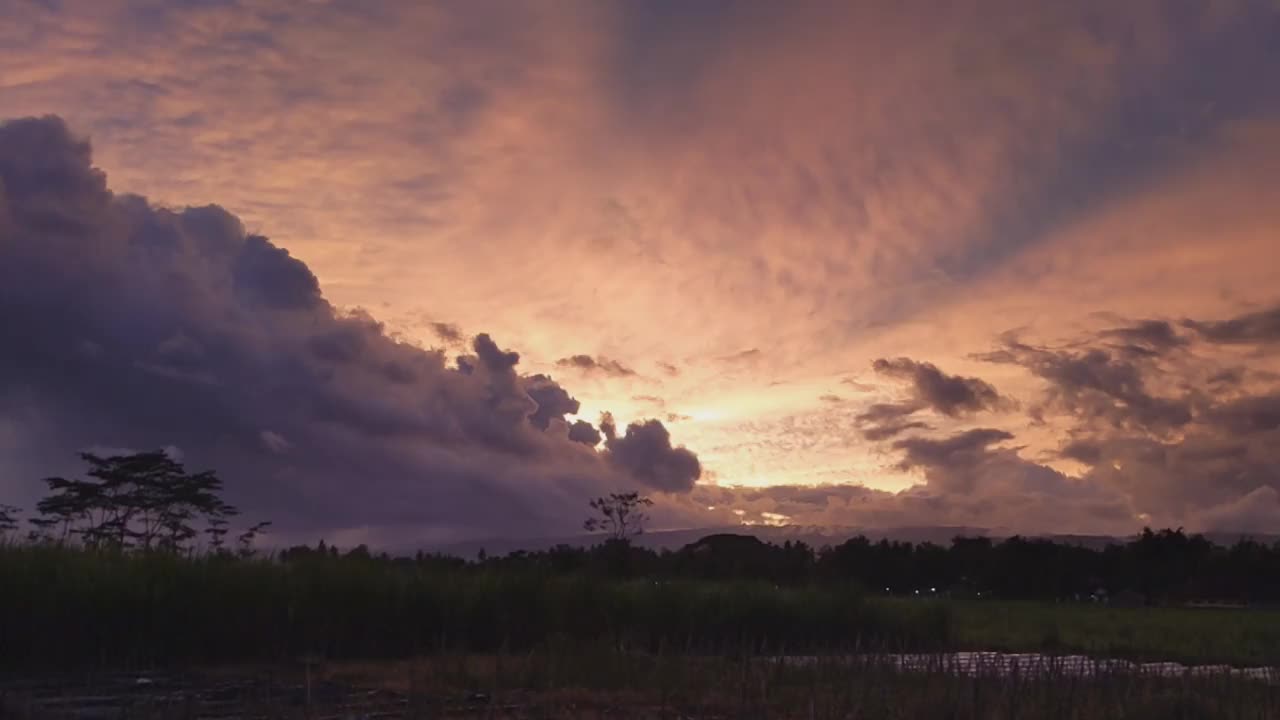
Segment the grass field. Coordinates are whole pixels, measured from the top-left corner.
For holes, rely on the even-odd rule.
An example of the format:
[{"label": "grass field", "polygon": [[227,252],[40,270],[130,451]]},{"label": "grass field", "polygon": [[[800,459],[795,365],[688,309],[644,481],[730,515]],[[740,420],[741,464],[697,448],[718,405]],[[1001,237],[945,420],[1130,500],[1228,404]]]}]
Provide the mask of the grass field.
[{"label": "grass field", "polygon": [[1197,664],[1280,665],[1280,612],[1255,610],[1119,609],[1089,605],[980,601],[923,601],[866,597],[849,588],[826,586],[780,587],[765,583],[682,580],[614,579],[591,575],[441,568],[427,565],[331,558],[284,564],[270,560],[95,552],[49,546],[2,546],[0,554],[0,667],[163,666],[252,661],[281,661],[311,653],[334,659],[389,659],[448,653],[534,652],[550,648],[565,654],[602,651],[665,655],[762,655],[967,650],[1047,651]]},{"label": "grass field", "polygon": [[947,605],[953,619],[954,641],[960,647],[1015,651],[1076,652],[1093,656],[1175,661],[1187,663],[1226,663],[1238,665],[1280,665],[1280,610],[1161,608],[1115,608],[1093,605],[987,601],[956,601]]},{"label": "grass field", "polygon": [[576,575],[440,570],[405,564],[334,559],[282,564],[267,560],[94,552],[48,546],[0,547],[0,664],[11,667],[136,666],[279,659],[314,653],[333,658],[394,658],[444,651],[524,650],[552,644],[577,648],[604,647],[649,652],[722,652],[785,653],[870,647],[900,650],[944,649],[952,635],[946,610],[927,604],[893,606],[870,603],[854,590],[827,587],[781,588],[765,583],[625,580]]},{"label": "grass field", "polygon": [[431,712],[431,699],[477,697],[497,708],[526,709],[525,717],[601,718],[614,717],[834,719],[839,718],[986,720],[1100,720],[1107,717],[1134,720],[1261,720],[1280,716],[1280,687],[1223,678],[1165,680],[1114,674],[1083,681],[1057,674],[1017,677],[963,677],[943,672],[906,672],[837,655],[801,668],[746,658],[623,655],[608,653],[569,656],[553,652],[506,656],[424,658],[396,664],[337,664],[325,670],[328,676],[390,688],[422,698],[423,717],[446,715]]}]

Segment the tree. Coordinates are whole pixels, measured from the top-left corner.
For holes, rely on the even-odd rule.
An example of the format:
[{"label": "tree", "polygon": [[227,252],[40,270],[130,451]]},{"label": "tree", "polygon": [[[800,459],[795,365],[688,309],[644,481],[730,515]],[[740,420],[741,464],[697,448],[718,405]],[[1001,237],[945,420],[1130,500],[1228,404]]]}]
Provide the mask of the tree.
[{"label": "tree", "polygon": [[633,536],[642,534],[649,516],[642,509],[652,506],[653,502],[649,498],[641,496],[636,492],[613,493],[606,497],[600,497],[589,501],[589,506],[596,515],[587,519],[582,526],[589,532],[606,532],[611,540],[625,540]]},{"label": "tree", "polygon": [[[224,545],[228,519],[238,514],[237,509],[221,499],[222,483],[214,472],[188,473],[182,464],[162,451],[105,457],[82,452],[80,456],[90,467],[85,480],[51,477],[44,480],[51,493],[37,504],[38,517],[32,519],[32,539],[59,542],[78,537],[83,544],[90,547],[157,549],[173,552],[186,551],[199,533],[192,524],[203,518],[210,547],[217,551]],[[255,527],[251,533],[256,534],[262,527]]]},{"label": "tree", "polygon": [[0,504],[0,538],[17,529],[18,525],[16,516],[20,511],[19,507],[4,504]]},{"label": "tree", "polygon": [[272,523],[269,521],[264,521],[256,524],[250,527],[244,532],[239,535],[237,539],[239,544],[238,553],[242,558],[247,558],[251,557],[255,554],[254,543],[258,535],[264,532]]}]

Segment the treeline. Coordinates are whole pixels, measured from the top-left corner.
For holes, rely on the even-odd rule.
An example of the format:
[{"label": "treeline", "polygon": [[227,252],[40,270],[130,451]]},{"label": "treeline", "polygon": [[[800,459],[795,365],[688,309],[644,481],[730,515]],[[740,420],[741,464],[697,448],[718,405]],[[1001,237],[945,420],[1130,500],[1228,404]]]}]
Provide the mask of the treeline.
[{"label": "treeline", "polygon": [[[768,543],[747,535],[715,534],[676,551],[653,551],[630,542],[644,527],[649,500],[635,493],[621,493],[590,501],[585,528],[604,531],[602,544],[589,548],[567,546],[471,560],[419,553],[414,559],[375,555],[362,547],[342,553],[326,545],[292,547],[274,558],[284,564],[335,558],[400,568],[468,572],[498,570],[549,575],[591,575],[622,579],[746,581],[782,586],[841,585],[876,595],[1123,602],[1127,604],[1171,604],[1200,601],[1258,604],[1280,604],[1280,547],[1245,539],[1227,548],[1178,529],[1144,530],[1138,537],[1099,548],[1021,536],[1002,540],[956,537],[950,545],[881,541],[858,537],[833,546],[814,548],[802,542]],[[31,543],[123,552],[151,552],[252,557],[256,538],[270,523],[260,522],[226,538],[239,511],[221,498],[222,482],[210,471],[192,473],[163,451],[105,457],[83,452],[88,469],[85,479],[45,478],[50,493],[38,503],[23,535],[15,508],[0,505],[0,537]]]},{"label": "treeline", "polygon": [[344,552],[324,544],[288,548],[277,555],[280,562],[293,563],[327,557],[354,561],[478,571],[528,572],[555,575],[588,575],[663,580],[758,581],[781,586],[831,585],[850,586],[872,595],[1021,600],[1118,602],[1143,605],[1177,604],[1198,601],[1249,604],[1280,604],[1280,544],[1271,546],[1246,539],[1226,547],[1180,529],[1145,530],[1134,539],[1098,549],[1044,539],[1014,537],[998,541],[983,537],[956,537],[949,546],[859,538],[816,549],[803,542],[767,543],[748,535],[714,534],[678,550],[653,550],[634,545],[625,539],[611,539],[593,547],[562,545],[541,551],[517,551],[506,555],[469,559],[420,552],[413,559],[372,554],[363,546]]}]

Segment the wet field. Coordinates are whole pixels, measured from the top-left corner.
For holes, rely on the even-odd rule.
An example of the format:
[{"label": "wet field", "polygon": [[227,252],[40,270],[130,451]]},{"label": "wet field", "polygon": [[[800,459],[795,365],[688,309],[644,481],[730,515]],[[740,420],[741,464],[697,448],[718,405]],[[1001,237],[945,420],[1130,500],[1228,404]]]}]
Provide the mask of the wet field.
[{"label": "wet field", "polygon": [[[15,675],[0,677],[0,720],[45,720],[416,720],[430,718],[625,718],[676,717],[699,720],[742,716],[724,703],[687,703],[676,709],[649,696],[551,689],[523,690],[519,684],[459,686],[417,686],[374,673],[340,675],[308,670],[295,665],[285,670],[259,668],[199,673],[118,673]],[[1041,683],[1084,682],[1086,686],[1130,677],[1138,681],[1199,682],[1218,679],[1236,686],[1280,686],[1280,669],[1131,661],[1033,653],[958,652],[933,654],[887,654],[848,656],[790,656],[749,660],[753,673],[771,667],[802,671],[819,669],[826,683],[854,686],[872,684],[868,677],[921,676],[990,679],[996,683],[1022,682]]]},{"label": "wet field", "polygon": [[175,719],[230,720],[295,717],[318,720],[358,718],[365,720],[392,720],[407,716],[408,698],[385,689],[367,689],[327,680],[308,681],[265,673],[233,677],[214,675],[123,674],[46,676],[26,679],[8,678],[2,685],[4,717],[35,720],[62,718],[69,720]]},{"label": "wet field", "polygon": [[[1025,677],[1044,676],[1081,678],[1122,675],[1175,679],[1190,677],[1216,677],[1251,680],[1280,685],[1280,667],[1235,667],[1223,664],[1201,665],[1187,665],[1175,662],[1143,662],[1078,655],[1054,655],[1037,653],[967,652],[927,654],[886,654],[849,658],[854,665],[881,664],[903,671],[936,672],[974,677],[985,676],[1001,677],[1020,676]],[[829,660],[815,656],[790,656],[778,660],[788,664],[800,665]]]}]

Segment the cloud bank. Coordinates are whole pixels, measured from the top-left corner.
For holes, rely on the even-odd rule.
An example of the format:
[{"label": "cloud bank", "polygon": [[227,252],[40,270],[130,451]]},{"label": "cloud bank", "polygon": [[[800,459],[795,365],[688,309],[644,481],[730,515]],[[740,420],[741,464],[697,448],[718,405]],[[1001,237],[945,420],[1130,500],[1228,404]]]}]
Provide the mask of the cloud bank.
[{"label": "cloud bank", "polygon": [[370,534],[428,532],[440,535],[547,532],[576,525],[574,513],[590,494],[631,487],[686,492],[701,474],[696,455],[672,443],[660,420],[647,420],[618,435],[609,424],[605,452],[597,452],[598,430],[574,416],[580,404],[549,375],[519,373],[520,357],[483,333],[471,339],[470,352],[454,358],[395,339],[369,313],[335,309],[307,265],[215,205],[174,210],[152,206],[143,197],[112,194],[103,173],[92,166],[89,143],[74,137],[60,118],[17,119],[0,125],[0,340],[0,417],[25,419],[6,452],[22,447],[32,461],[49,461],[94,444],[130,447],[178,446],[189,462],[218,468],[234,498],[293,534],[365,527]]}]

